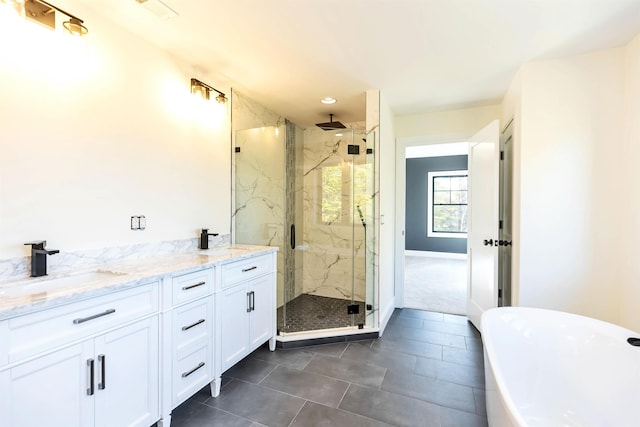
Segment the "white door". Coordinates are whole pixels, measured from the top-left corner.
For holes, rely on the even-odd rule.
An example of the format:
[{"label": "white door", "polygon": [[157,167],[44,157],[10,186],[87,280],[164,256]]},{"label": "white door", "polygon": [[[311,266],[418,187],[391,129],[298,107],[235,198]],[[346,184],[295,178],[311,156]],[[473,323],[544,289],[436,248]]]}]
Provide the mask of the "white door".
[{"label": "white door", "polygon": [[95,427],[127,426],[132,427],[145,427],[153,424],[159,417],[159,389],[158,380],[159,358],[158,318],[154,316],[116,330],[95,339],[95,390]]},{"label": "white door", "polygon": [[222,360],[222,372],[224,372],[249,353],[249,340],[250,304],[249,283],[241,283],[232,287],[223,290],[216,302],[216,309],[220,314],[221,330],[220,349]]},{"label": "white door", "polygon": [[0,426],[12,426],[29,427],[52,426],[79,427],[92,426],[94,422],[94,395],[97,388],[91,386],[91,360],[95,369],[95,360],[93,356],[93,340],[88,340],[78,344],[58,350],[12,368],[0,372]]},{"label": "white door", "polygon": [[252,310],[250,313],[250,340],[251,350],[258,347],[274,335],[273,329],[274,317],[274,304],[272,296],[273,280],[273,275],[271,274],[251,281],[251,306]]},{"label": "white door", "polygon": [[480,318],[483,312],[498,305],[498,243],[498,228],[499,178],[499,124],[497,120],[492,122],[471,138],[469,149],[468,165],[469,175],[469,215],[467,240],[468,244],[468,273],[467,316],[477,329],[481,330]]}]

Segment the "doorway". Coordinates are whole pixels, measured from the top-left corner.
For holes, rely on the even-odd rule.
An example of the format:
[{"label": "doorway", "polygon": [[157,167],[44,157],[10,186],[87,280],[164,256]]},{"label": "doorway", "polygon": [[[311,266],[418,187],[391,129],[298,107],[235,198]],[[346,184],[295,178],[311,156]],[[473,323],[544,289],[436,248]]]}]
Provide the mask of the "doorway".
[{"label": "doorway", "polygon": [[468,174],[467,170],[468,142],[421,145],[406,147],[404,154],[406,173],[405,222],[404,273],[404,307],[452,314],[465,315],[467,306],[467,226]]},{"label": "doorway", "polygon": [[[509,124],[500,132],[498,121],[494,120],[468,140],[469,184],[470,195],[475,194],[476,201],[469,200],[469,208],[472,213],[468,230],[468,242],[467,307],[466,314],[471,322],[479,329],[481,314],[487,309],[501,305],[509,305],[513,297],[510,291],[511,267],[511,206],[513,141]],[[396,141],[396,227],[397,231],[395,253],[395,299],[396,307],[407,307],[405,281],[407,267],[405,263],[406,243],[410,237],[406,232],[407,190],[415,184],[407,181],[406,166],[406,152],[409,147],[430,143],[435,147],[446,146],[436,141],[422,141],[415,138]]]}]

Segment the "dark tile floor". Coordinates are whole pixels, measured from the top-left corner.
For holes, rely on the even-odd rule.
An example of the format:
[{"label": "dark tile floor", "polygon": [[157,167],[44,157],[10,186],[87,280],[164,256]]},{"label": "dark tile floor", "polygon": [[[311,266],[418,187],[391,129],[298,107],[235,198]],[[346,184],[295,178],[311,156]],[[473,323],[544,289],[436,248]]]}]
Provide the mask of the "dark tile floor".
[{"label": "dark tile floor", "polygon": [[359,314],[352,315],[347,313],[347,307],[352,303],[351,300],[335,298],[306,294],[302,294],[286,303],[286,320],[283,307],[279,307],[277,311],[277,321],[278,329],[285,332],[291,332],[308,331],[322,329],[330,329],[357,325],[365,322],[365,303],[356,301],[352,304],[359,304]]},{"label": "dark tile floor", "polygon": [[390,426],[468,427],[487,426],[485,402],[482,345],[479,333],[470,325],[465,317],[410,309],[395,310],[382,338],[373,340],[317,346],[271,352],[265,347],[260,348],[224,374],[221,395],[211,399],[207,387],[173,411],[172,427],[241,426],[346,426]]}]

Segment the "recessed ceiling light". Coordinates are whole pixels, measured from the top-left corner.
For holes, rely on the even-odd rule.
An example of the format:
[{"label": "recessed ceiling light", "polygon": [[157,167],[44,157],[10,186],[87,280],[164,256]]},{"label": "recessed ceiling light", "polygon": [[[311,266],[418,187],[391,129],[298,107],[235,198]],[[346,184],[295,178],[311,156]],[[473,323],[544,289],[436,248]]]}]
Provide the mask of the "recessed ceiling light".
[{"label": "recessed ceiling light", "polygon": [[321,102],[324,104],[333,104],[337,102],[337,101],[335,98],[331,97],[325,97],[321,99]]},{"label": "recessed ceiling light", "polygon": [[341,133],[336,133],[335,135],[336,137],[340,137],[344,135]]}]

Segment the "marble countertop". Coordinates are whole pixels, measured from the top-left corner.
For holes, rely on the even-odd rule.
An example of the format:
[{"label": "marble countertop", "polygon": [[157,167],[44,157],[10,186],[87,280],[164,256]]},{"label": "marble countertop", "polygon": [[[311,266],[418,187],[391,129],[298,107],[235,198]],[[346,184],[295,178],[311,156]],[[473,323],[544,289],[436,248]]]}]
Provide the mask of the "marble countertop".
[{"label": "marble countertop", "polygon": [[259,254],[277,251],[275,247],[243,245],[230,245],[221,247],[147,258],[101,265],[86,269],[36,278],[30,278],[0,282],[0,320],[25,314],[134,287],[157,280],[166,275],[196,271],[215,265],[251,257]]}]

